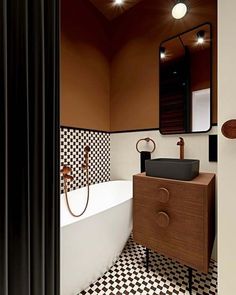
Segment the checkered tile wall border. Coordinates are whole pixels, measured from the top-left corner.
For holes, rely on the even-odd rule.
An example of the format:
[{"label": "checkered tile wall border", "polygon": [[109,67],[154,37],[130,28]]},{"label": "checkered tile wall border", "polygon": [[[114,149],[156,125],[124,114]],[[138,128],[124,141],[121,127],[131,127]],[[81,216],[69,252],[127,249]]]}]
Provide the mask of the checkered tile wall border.
[{"label": "checkered tile wall border", "polygon": [[[86,145],[90,146],[91,150],[89,153],[89,166],[90,184],[94,184],[111,180],[110,179],[110,135],[109,133],[76,129],[72,128],[60,127],[60,134],[61,144],[60,149],[61,167],[66,164],[72,168],[72,174],[74,178],[73,182],[68,182],[69,190],[74,190],[81,187],[86,186],[86,179],[85,174],[81,167],[84,160],[84,149]],[[64,191],[63,184],[63,180],[61,177],[61,193],[65,192]]]}]

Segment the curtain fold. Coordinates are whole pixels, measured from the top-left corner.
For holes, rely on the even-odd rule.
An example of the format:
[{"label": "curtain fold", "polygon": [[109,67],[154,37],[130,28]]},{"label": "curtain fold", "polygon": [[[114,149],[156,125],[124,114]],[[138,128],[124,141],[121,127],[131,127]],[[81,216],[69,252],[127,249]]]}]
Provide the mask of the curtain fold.
[{"label": "curtain fold", "polygon": [[7,283],[8,279],[7,258],[8,239],[7,230],[7,184],[6,186],[7,178],[7,173],[6,169],[7,165],[7,151],[6,147],[7,133],[7,114],[6,110],[7,106],[7,88],[6,83],[7,79],[6,64],[7,59],[6,38],[6,0],[2,0],[0,3],[0,136],[1,134],[0,141],[0,294],[7,294]]},{"label": "curtain fold", "polygon": [[7,295],[55,295],[59,295],[59,235],[60,231],[59,212],[59,55],[59,1],[53,0],[2,0],[0,6],[0,109],[0,167],[1,171],[0,188],[0,295]]}]

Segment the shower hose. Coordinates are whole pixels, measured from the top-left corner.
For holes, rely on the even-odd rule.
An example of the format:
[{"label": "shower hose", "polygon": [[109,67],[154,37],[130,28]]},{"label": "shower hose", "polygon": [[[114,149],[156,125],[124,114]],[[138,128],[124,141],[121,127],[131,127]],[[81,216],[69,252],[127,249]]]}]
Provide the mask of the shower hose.
[{"label": "shower hose", "polygon": [[67,184],[67,179],[68,178],[64,177],[64,190],[66,199],[66,203],[69,211],[71,215],[75,217],[79,217],[83,215],[85,212],[88,206],[90,193],[89,186],[89,173],[87,168],[86,170],[86,181],[87,191],[87,195],[86,204],[83,211],[79,214],[76,214],[72,211],[70,206],[67,191],[68,193]]}]

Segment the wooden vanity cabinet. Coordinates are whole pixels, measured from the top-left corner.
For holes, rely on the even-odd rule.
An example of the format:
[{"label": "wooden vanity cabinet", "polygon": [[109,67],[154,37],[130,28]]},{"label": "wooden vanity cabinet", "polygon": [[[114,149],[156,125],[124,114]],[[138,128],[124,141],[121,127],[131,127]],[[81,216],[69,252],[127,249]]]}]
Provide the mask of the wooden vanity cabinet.
[{"label": "wooden vanity cabinet", "polygon": [[133,233],[135,242],[177,261],[187,266],[205,273],[207,273],[215,235],[215,175],[211,173],[200,173],[198,177],[191,181],[183,181],[151,177],[148,177],[144,173],[133,176]]}]

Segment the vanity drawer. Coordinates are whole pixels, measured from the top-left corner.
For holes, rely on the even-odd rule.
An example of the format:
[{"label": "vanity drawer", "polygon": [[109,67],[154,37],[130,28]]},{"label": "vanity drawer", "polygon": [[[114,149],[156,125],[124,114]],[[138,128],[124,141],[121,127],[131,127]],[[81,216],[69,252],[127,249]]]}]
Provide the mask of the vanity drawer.
[{"label": "vanity drawer", "polygon": [[148,248],[175,259],[180,262],[192,267],[192,268],[204,271],[204,259],[203,255],[204,246],[203,217],[172,210],[164,210],[160,208],[148,208],[148,206],[143,206],[138,204],[134,204],[134,229],[133,229],[135,241],[147,247]]},{"label": "vanity drawer", "polygon": [[158,179],[146,177],[140,177],[138,178],[134,178],[134,186],[133,190],[135,198],[136,203],[149,208],[159,208],[164,210],[173,211],[190,214],[190,215],[202,217],[203,213],[204,200],[206,192],[206,188],[207,187],[185,182],[184,183],[177,181]]}]

